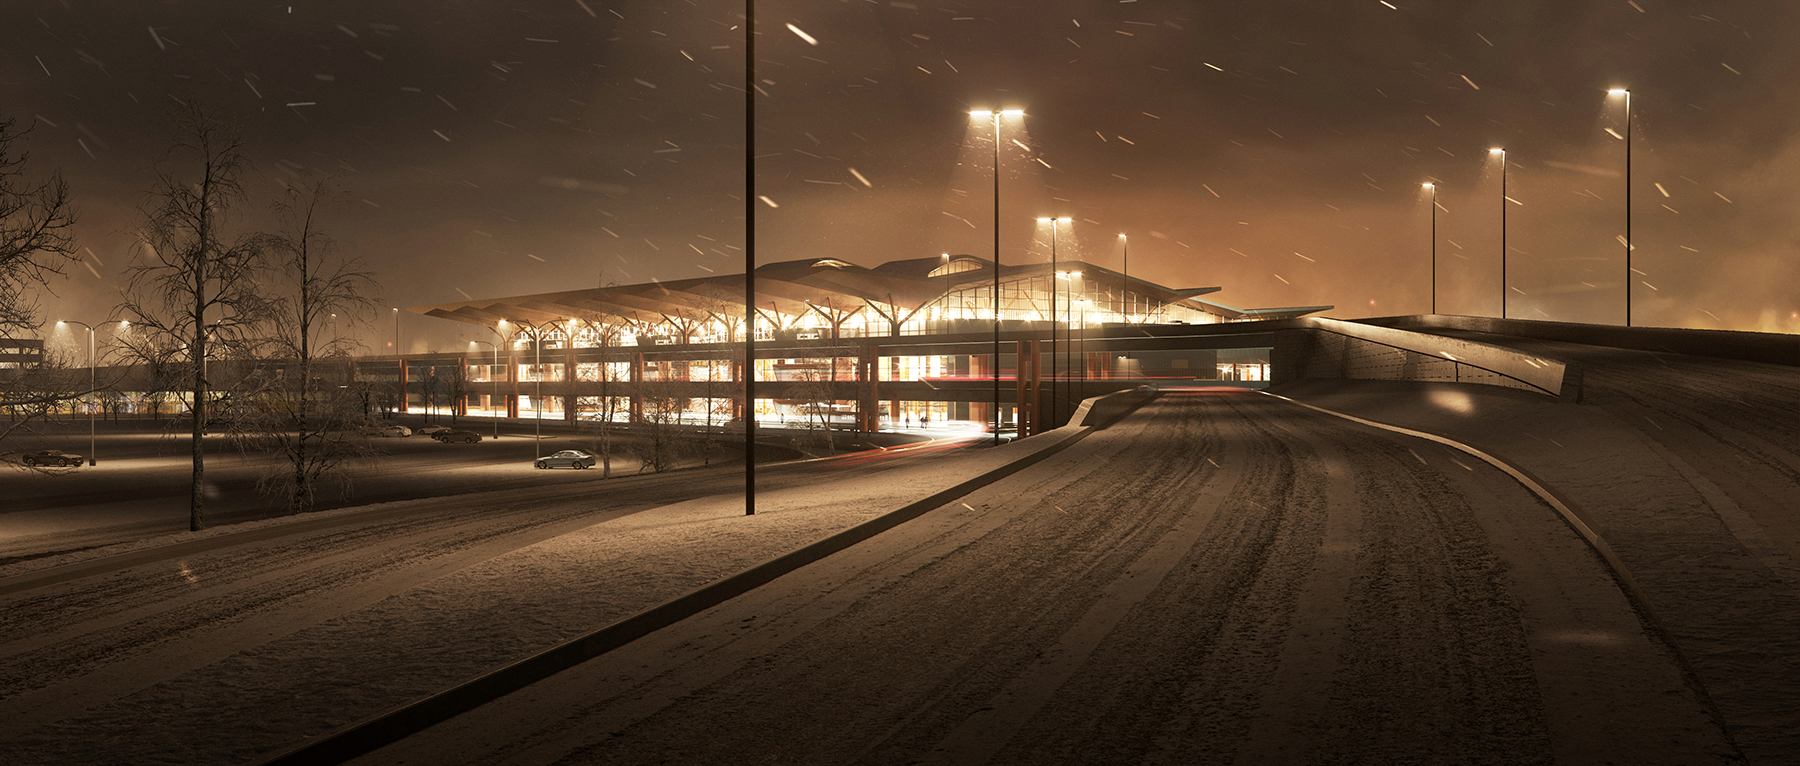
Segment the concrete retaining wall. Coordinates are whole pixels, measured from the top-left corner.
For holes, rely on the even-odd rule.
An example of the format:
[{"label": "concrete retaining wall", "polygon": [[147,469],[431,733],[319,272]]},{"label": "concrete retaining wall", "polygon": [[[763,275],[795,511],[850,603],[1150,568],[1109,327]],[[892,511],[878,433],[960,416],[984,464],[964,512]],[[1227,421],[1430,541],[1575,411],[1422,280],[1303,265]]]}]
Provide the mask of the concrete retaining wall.
[{"label": "concrete retaining wall", "polygon": [[1670,328],[1633,327],[1465,316],[1417,315],[1373,319],[1358,323],[1400,328],[1408,327],[1453,329],[1612,347],[1726,358],[1794,366],[1800,366],[1800,336],[1776,333]]},{"label": "concrete retaining wall", "polygon": [[1292,326],[1275,332],[1275,349],[1271,358],[1271,376],[1275,382],[1313,378],[1344,379],[1439,381],[1508,387],[1556,397],[1579,396],[1578,386],[1572,392],[1567,384],[1580,376],[1563,362],[1495,346],[1390,327],[1320,318],[1301,318]]},{"label": "concrete retaining wall", "polygon": [[1070,420],[1069,425],[1100,429],[1105,428],[1154,398],[1157,394],[1156,389],[1150,386],[1141,386],[1135,388],[1094,397],[1084,400]]}]

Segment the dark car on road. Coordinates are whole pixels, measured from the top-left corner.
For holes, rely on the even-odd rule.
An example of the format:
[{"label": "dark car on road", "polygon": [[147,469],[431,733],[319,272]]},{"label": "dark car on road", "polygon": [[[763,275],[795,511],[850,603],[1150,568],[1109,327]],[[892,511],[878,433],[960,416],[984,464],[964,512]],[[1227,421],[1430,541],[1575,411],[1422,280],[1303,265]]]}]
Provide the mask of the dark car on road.
[{"label": "dark car on road", "polygon": [[445,430],[430,434],[432,438],[444,443],[473,443],[481,441],[481,435],[472,431],[460,430]]},{"label": "dark car on road", "polygon": [[24,465],[31,466],[60,466],[67,467],[78,466],[84,460],[83,456],[60,451],[47,449],[24,454],[21,459]]},{"label": "dark car on road", "polygon": [[538,458],[534,463],[535,468],[544,469],[560,466],[566,466],[577,469],[584,469],[592,467],[598,460],[592,455],[583,451],[570,449],[560,451],[549,456]]}]

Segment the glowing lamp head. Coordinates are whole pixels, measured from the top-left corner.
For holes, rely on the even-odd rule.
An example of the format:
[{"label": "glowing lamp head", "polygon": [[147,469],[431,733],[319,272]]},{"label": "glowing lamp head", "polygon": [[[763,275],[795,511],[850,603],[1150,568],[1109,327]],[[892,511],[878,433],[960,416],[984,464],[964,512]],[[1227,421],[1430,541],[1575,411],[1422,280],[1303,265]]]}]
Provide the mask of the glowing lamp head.
[{"label": "glowing lamp head", "polygon": [[1023,116],[1023,110],[1017,109],[1007,109],[1000,112],[1002,116],[1012,117]]},{"label": "glowing lamp head", "polygon": [[993,116],[994,112],[990,110],[971,110],[969,113],[971,117],[978,118],[989,118]]},{"label": "glowing lamp head", "polygon": [[1053,219],[1047,218],[1039,218],[1036,220],[1040,223],[1048,223]]},{"label": "glowing lamp head", "polygon": [[1491,154],[1504,154],[1505,150],[1502,148],[1496,148],[1498,147],[1489,149]]},{"label": "glowing lamp head", "polygon": [[1422,188],[1427,189],[1435,189],[1435,184],[1430,182],[1426,182],[1422,184]]},{"label": "glowing lamp head", "polygon": [[1061,223],[1070,223],[1073,219],[1069,217],[1063,217],[1056,220]]},{"label": "glowing lamp head", "polygon": [[1609,95],[1616,96],[1624,95],[1630,92],[1628,89],[1620,88],[1613,88],[1608,91]]}]

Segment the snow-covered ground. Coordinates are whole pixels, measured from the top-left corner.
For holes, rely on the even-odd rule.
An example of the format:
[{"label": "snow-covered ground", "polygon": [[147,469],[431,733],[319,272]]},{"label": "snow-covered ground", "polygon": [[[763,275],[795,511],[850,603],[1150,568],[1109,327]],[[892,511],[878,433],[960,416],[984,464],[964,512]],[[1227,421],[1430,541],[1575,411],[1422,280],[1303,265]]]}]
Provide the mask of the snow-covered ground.
[{"label": "snow-covered ground", "polygon": [[1439,445],[1358,426],[1259,394],[1212,391],[1170,396],[1034,467],[725,605],[369,756],[366,763],[1494,763],[1731,763],[1732,747],[1667,646],[1646,630],[1602,562],[1557,515],[1502,472]]},{"label": "snow-covered ground", "polygon": [[[1731,763],[1737,745],[1753,763],[1792,763],[1800,681],[1796,599],[1799,391],[1792,368],[1556,347],[1538,353],[1588,354],[1588,403],[1577,406],[1485,387],[1363,382],[1306,383],[1280,392],[1323,407],[1460,438],[1522,466],[1595,522],[1650,603],[1642,616],[1572,529],[1500,473],[1450,450],[1348,424],[1263,397],[1228,429],[1166,408],[1149,408],[1043,464],[705,614],[371,757],[370,761],[686,762],[712,755],[805,762],[1179,762],[1195,752],[1245,762]],[[433,512],[248,543],[3,596],[0,762],[231,762],[277,749],[499,665],[839,530],[1005,461],[1026,443],[821,483],[772,478],[752,519],[730,493],[663,505],[633,494],[611,511],[600,498],[472,496]]]},{"label": "snow-covered ground", "polygon": [[1360,381],[1316,381],[1282,388],[1280,392],[1320,406],[1459,438],[1508,459],[1538,477],[1593,520],[1645,593],[1657,623],[1679,647],[1734,737],[1753,763],[1800,763],[1800,555],[1800,369],[1776,365],[1458,332],[1458,337],[1509,346],[1584,365],[1583,404],[1556,404],[1532,395],[1485,387]]},{"label": "snow-covered ground", "polygon": [[[763,470],[756,517],[743,517],[741,472],[715,471],[616,480],[597,492],[592,484],[393,503],[326,513],[330,525],[275,538],[270,533],[320,520],[312,516],[167,537],[111,550],[122,555],[149,556],[149,562],[15,593],[5,589],[9,579],[53,574],[57,564],[104,565],[100,550],[0,567],[5,619],[0,626],[0,719],[7,720],[0,763],[233,762],[322,732],[605,624],[990,469],[1007,458],[990,451],[966,460],[925,446],[922,455],[839,468],[832,462]],[[162,559],[148,553],[157,546],[212,543],[201,552]]]}]

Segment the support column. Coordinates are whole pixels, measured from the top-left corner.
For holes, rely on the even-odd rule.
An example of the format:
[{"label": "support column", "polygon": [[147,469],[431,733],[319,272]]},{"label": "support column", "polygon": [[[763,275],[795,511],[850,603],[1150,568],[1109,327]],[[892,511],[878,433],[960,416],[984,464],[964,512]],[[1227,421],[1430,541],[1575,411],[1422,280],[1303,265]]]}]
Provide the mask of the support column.
[{"label": "support column", "polygon": [[859,430],[867,433],[879,431],[878,363],[877,348],[872,345],[860,346],[857,371],[858,381],[858,396],[857,405]]},{"label": "support column", "polygon": [[632,423],[638,423],[643,421],[643,395],[642,397],[644,357],[643,352],[634,352],[631,357],[630,372],[631,390],[629,400],[628,420]]},{"label": "support column", "polygon": [[468,413],[468,400],[470,396],[468,371],[469,367],[469,360],[465,357],[458,357],[457,379],[461,395],[453,403],[455,417],[466,417]]},{"label": "support column", "polygon": [[733,350],[730,359],[730,382],[732,386],[732,419],[742,422],[746,415],[746,411],[744,399],[741,393],[744,389],[745,372],[744,355],[742,350]]},{"label": "support column", "polygon": [[518,364],[515,351],[509,342],[507,355],[506,376],[508,391],[506,398],[506,418],[519,418],[519,406],[518,402],[519,390],[519,384],[517,372]]},{"label": "support column", "polygon": [[408,366],[404,358],[396,356],[397,368],[397,392],[396,413],[403,414],[408,412],[407,402],[408,374]]},{"label": "support column", "polygon": [[578,371],[577,356],[572,341],[565,341],[563,374],[565,379],[565,392],[563,404],[565,421],[571,423],[577,421],[577,401]]},{"label": "support column", "polygon": [[1016,342],[1015,400],[1017,405],[1016,421],[1020,438],[1037,434],[1039,421],[1039,340],[1022,340]]}]

